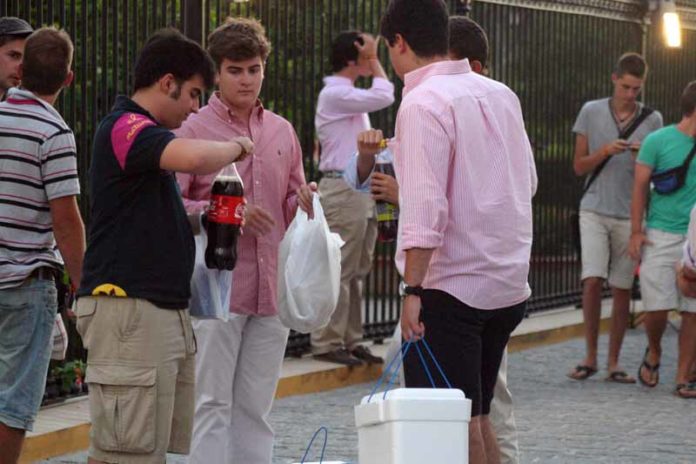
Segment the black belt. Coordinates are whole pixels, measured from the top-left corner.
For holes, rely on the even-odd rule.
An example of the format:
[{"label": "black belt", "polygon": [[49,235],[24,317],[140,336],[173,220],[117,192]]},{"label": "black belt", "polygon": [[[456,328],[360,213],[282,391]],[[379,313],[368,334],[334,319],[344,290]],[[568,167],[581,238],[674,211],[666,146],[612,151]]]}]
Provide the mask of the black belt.
[{"label": "black belt", "polygon": [[322,171],[322,177],[335,179],[342,178],[343,176],[343,171],[337,170],[331,170],[327,171]]}]

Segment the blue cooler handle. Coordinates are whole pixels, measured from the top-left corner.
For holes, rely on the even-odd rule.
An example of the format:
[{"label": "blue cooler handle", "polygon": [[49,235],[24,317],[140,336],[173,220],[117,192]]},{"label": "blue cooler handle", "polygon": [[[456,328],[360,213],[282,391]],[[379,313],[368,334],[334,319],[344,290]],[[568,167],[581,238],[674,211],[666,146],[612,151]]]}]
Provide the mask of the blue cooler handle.
[{"label": "blue cooler handle", "polygon": [[328,430],[325,426],[321,426],[315,432],[311,439],[301,460],[300,464],[304,464],[312,445],[318,434],[322,431],[324,431],[324,440],[320,457],[320,464],[323,462],[325,450],[327,444],[328,436]]},{"label": "blue cooler handle", "polygon": [[[392,372],[384,392],[383,399],[386,399],[387,394],[394,382],[405,357],[412,345],[416,347],[422,365],[430,381],[432,388],[437,388],[432,375],[419,345],[419,341],[406,340],[402,345],[399,351],[388,364],[378,381],[371,391],[368,400],[368,404],[383,382],[388,373]],[[448,388],[453,388],[440,365],[436,359],[425,338],[419,339],[425,347],[430,357],[447,385]]]}]

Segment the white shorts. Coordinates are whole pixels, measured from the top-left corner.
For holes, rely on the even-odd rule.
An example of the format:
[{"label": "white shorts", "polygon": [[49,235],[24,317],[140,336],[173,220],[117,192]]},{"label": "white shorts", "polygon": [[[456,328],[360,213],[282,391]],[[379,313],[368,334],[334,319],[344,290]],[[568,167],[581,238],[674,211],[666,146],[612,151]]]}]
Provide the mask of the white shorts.
[{"label": "white shorts", "polygon": [[686,239],[686,235],[670,233],[655,229],[647,229],[646,233],[647,239],[651,244],[644,245],[642,255],[640,271],[640,280],[643,310],[648,311],[655,311],[677,309],[684,312],[696,312],[696,299],[683,297],[678,290],[677,283],[676,265],[681,261],[683,254],[683,246]]},{"label": "white shorts", "polygon": [[582,269],[581,280],[591,277],[607,279],[611,287],[622,289],[631,289],[633,282],[636,263],[628,255],[628,245],[631,233],[630,219],[615,218],[588,211],[580,211],[580,233],[582,253]]}]

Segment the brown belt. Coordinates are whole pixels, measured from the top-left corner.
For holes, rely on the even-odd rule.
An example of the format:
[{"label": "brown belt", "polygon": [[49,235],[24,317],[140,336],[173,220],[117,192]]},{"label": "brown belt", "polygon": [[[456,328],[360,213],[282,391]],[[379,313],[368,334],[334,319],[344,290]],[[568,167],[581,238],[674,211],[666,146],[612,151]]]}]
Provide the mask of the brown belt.
[{"label": "brown belt", "polygon": [[331,171],[323,171],[322,173],[322,177],[327,178],[334,179],[338,179],[343,177],[343,171],[333,170],[329,170]]}]

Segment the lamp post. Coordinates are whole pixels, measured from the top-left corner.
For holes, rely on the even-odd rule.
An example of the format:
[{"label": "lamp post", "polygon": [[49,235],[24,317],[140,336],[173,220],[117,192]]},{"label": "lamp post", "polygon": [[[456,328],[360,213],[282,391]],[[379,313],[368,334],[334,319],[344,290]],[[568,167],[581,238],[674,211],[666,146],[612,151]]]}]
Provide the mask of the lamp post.
[{"label": "lamp post", "polygon": [[676,48],[681,47],[681,28],[679,15],[677,11],[676,5],[674,0],[647,0],[648,13],[651,17],[652,23],[662,28],[662,34],[665,45],[670,48]]}]

